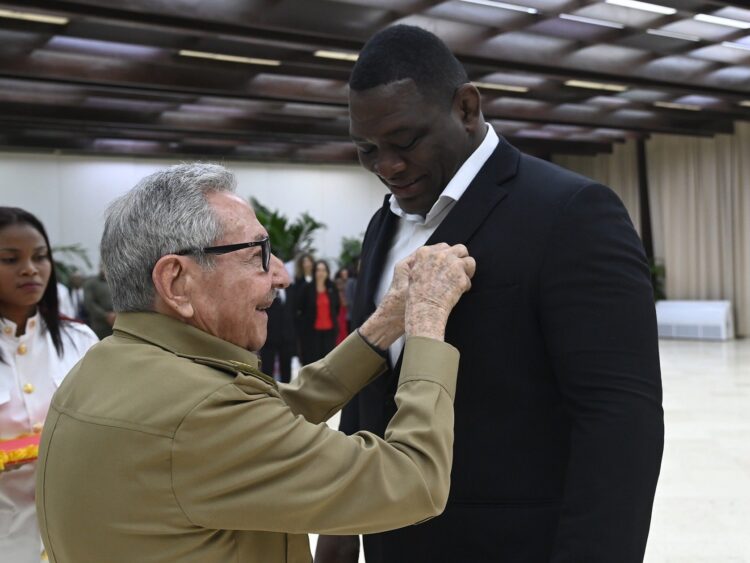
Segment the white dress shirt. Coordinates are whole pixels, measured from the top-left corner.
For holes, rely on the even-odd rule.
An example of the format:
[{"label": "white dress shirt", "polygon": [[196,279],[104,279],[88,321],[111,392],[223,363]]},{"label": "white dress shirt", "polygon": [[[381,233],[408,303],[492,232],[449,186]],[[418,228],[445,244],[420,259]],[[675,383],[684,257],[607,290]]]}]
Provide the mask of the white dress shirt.
[{"label": "white dress shirt", "polygon": [[[396,264],[424,245],[452,209],[497,147],[499,139],[492,126],[488,125],[484,140],[462,165],[450,181],[425,217],[417,214],[408,214],[401,209],[395,197],[390,195],[390,211],[399,217],[397,229],[383,267],[381,278],[375,296],[376,305],[381,302],[390,285]],[[403,336],[389,348],[391,365],[395,365],[403,349],[404,341]]]},{"label": "white dress shirt", "polygon": [[[0,364],[0,439],[9,439],[41,431],[52,396],[68,372],[98,339],[90,328],[80,323],[60,322],[64,354],[59,357],[49,333],[45,328],[43,318],[38,313],[27,320],[25,335],[16,337],[17,325],[6,319],[0,319],[0,350],[2,357]],[[43,551],[35,513],[35,461],[16,469],[0,472],[0,560],[9,563],[39,563]]]}]

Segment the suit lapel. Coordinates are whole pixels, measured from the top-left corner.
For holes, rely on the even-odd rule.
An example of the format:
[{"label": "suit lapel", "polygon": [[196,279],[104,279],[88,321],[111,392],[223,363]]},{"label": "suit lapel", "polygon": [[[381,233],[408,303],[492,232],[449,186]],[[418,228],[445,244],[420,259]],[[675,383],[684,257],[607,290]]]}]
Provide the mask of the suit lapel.
[{"label": "suit lapel", "polygon": [[360,281],[364,284],[363,291],[357,290],[358,297],[364,301],[358,302],[358,310],[364,312],[363,320],[375,310],[374,298],[379,284],[383,267],[395,233],[398,219],[390,210],[389,195],[385,197],[384,203],[373,226],[372,240],[363,251],[362,258],[362,269],[366,276]]},{"label": "suit lapel", "polygon": [[445,242],[451,245],[468,242],[490,213],[507,195],[509,191],[502,185],[516,174],[520,156],[520,152],[501,137],[498,146],[445,219],[428,240],[426,245]]},{"label": "suit lapel", "polygon": [[[490,213],[508,194],[508,190],[502,185],[516,175],[521,153],[500,136],[498,146],[445,219],[427,241],[426,245],[444,242],[451,245],[468,242]],[[403,357],[403,350],[393,371],[399,373]]]}]

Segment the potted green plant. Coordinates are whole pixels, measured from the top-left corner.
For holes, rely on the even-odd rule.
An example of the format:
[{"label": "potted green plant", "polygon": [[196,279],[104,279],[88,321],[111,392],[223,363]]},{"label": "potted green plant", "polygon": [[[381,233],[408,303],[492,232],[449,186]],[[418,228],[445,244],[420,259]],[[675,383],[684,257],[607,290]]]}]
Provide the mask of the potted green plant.
[{"label": "potted green plant", "polygon": [[53,255],[55,258],[54,263],[55,271],[58,282],[68,286],[71,274],[80,270],[80,268],[66,260],[59,258],[62,256],[66,258],[73,258],[77,261],[82,262],[90,269],[92,269],[92,264],[85,249],[79,243],[68,245],[59,245],[52,248]]},{"label": "potted green plant", "polygon": [[356,259],[361,255],[362,243],[363,234],[358,237],[342,237],[341,242],[341,249],[338,261],[341,268],[347,268],[356,266]]},{"label": "potted green plant", "polygon": [[269,234],[274,254],[283,261],[288,262],[301,253],[307,253],[314,254],[315,250],[313,246],[313,235],[318,229],[326,228],[325,224],[315,219],[308,213],[303,213],[292,222],[278,210],[272,210],[261,204],[256,198],[251,197],[250,202],[260,223],[264,226]]}]

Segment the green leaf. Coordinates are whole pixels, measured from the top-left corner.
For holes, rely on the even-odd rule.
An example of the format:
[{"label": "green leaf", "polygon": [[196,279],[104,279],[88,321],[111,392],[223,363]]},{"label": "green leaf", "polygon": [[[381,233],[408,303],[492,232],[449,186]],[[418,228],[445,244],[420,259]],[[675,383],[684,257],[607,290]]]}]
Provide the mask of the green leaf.
[{"label": "green leaf", "polygon": [[262,204],[255,198],[251,197],[250,202],[260,223],[265,227],[269,234],[273,251],[275,255],[285,262],[293,259],[299,254],[305,252],[314,253],[315,249],[312,245],[315,232],[320,229],[325,229],[326,225],[305,212],[298,218],[292,222],[278,210],[272,210]]},{"label": "green leaf", "polygon": [[69,245],[61,245],[52,247],[53,256],[55,257],[54,263],[55,271],[58,282],[68,285],[70,277],[73,273],[79,270],[77,266],[61,259],[60,254],[67,258],[73,257],[82,262],[91,270],[92,264],[85,249],[80,243]]}]

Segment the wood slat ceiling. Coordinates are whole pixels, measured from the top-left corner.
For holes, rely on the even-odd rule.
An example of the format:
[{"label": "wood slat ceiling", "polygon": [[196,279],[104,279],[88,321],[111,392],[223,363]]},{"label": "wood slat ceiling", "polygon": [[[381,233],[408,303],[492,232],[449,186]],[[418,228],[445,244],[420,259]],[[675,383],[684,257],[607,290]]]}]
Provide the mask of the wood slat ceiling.
[{"label": "wood slat ceiling", "polygon": [[357,156],[348,139],[347,81],[353,62],[344,58],[327,58],[321,51],[352,57],[372,33],[394,23],[416,24],[440,35],[458,55],[482,93],[485,117],[521,149],[537,154],[564,153],[593,154],[611,151],[612,144],[656,132],[705,136],[732,132],[734,120],[750,120],[750,1],[660,0],[656,4],[629,6],[627,0],[269,0],[109,0],[0,2],[0,150],[57,150],[74,153],[160,155],[304,162],[354,162]]}]

